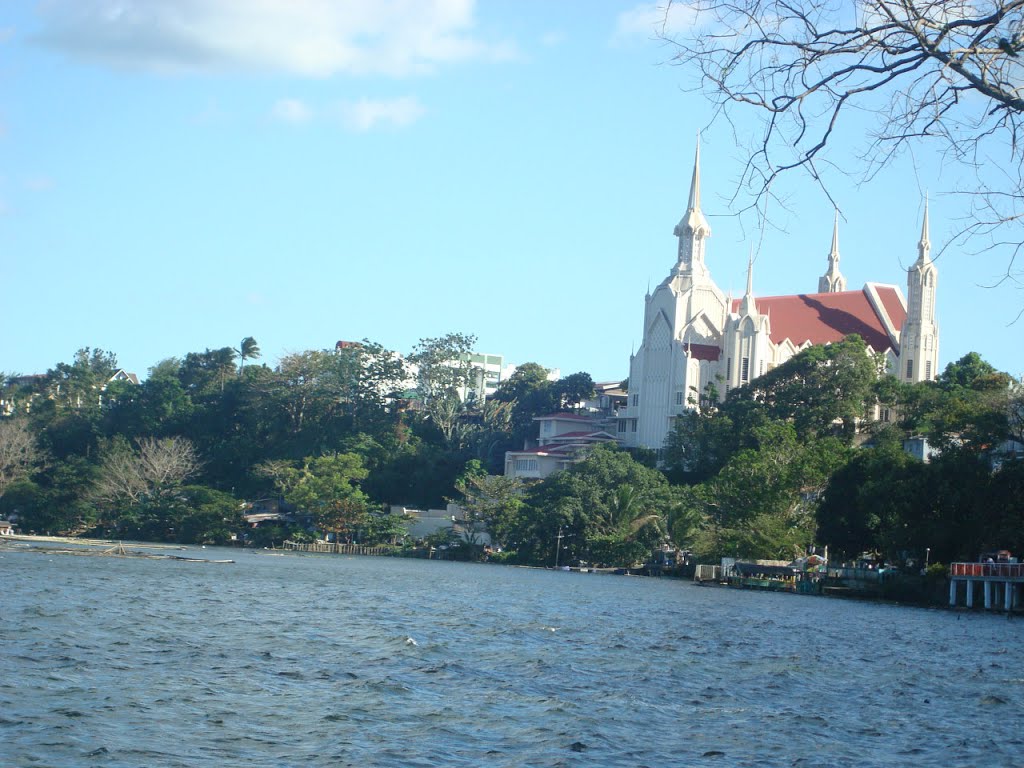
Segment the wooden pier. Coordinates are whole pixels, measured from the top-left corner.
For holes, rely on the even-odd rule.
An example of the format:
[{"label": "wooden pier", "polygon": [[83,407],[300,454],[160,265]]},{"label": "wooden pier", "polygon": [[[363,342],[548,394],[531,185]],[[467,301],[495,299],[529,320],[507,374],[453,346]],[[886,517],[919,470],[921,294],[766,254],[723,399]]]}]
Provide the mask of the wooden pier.
[{"label": "wooden pier", "polygon": [[1024,584],[1024,563],[997,563],[983,562],[973,563],[962,562],[950,564],[950,582],[949,603],[952,608],[958,606],[959,586],[963,582],[967,608],[973,608],[975,603],[976,584],[982,584],[983,605],[986,610],[999,609],[1009,612],[1021,607],[1021,589],[1019,585]]}]

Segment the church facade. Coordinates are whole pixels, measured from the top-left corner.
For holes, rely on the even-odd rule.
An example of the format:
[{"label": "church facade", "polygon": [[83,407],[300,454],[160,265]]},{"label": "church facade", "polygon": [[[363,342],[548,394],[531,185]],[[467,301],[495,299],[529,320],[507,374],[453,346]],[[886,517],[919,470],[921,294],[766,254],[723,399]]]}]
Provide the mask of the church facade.
[{"label": "church facade", "polygon": [[907,298],[895,284],[867,283],[861,290],[849,290],[839,267],[838,214],[835,221],[827,268],[814,293],[759,298],[754,295],[752,261],[748,264],[747,285],[742,299],[727,297],[713,281],[706,263],[706,246],[712,231],[701,209],[700,151],[697,147],[687,210],[673,232],[678,239],[677,259],[666,279],[645,297],[642,344],[631,357],[627,406],[618,412],[617,439],[625,446],[661,449],[675,419],[696,404],[711,384],[722,399],[731,388],[742,386],[810,346],[840,341],[849,334],[860,334],[872,352],[884,356],[886,371],[906,382],[926,381],[937,376],[939,334],[935,316],[937,271],[930,257],[928,210],[926,203],[916,261],[907,272]]}]

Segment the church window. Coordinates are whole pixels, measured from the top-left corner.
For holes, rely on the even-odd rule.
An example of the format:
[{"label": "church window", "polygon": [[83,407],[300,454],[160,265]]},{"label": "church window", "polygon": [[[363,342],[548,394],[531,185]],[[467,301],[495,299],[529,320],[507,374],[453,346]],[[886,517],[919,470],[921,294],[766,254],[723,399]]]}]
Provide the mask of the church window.
[{"label": "church window", "polygon": [[741,380],[745,382],[749,380],[749,357],[743,357],[742,360],[741,376]]},{"label": "church window", "polygon": [[765,371],[765,364],[763,360],[759,362],[759,375],[763,375]]},{"label": "church window", "polygon": [[932,360],[927,360],[925,364],[925,380],[932,380]]},{"label": "church window", "polygon": [[727,369],[726,376],[727,380],[732,378],[731,377],[731,357],[727,357]]},{"label": "church window", "polygon": [[679,406],[683,405],[683,392],[678,390],[675,394],[675,405]]},{"label": "church window", "polygon": [[913,360],[909,359],[907,362],[906,371],[906,378],[910,379],[913,375]]}]

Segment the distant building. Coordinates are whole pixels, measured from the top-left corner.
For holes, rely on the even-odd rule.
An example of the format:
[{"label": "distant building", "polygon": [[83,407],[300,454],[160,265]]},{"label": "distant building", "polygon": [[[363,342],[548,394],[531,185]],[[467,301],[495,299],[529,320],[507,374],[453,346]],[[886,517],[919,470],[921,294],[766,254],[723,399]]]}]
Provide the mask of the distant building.
[{"label": "distant building", "polygon": [[565,413],[558,413],[534,418],[539,424],[539,437],[536,445],[524,447],[523,451],[506,451],[505,476],[523,479],[543,479],[558,471],[562,470],[581,460],[593,445],[601,443],[615,443],[615,436],[601,427],[601,415]]},{"label": "distant building", "polygon": [[725,296],[712,279],[705,261],[706,242],[712,231],[701,209],[700,154],[697,148],[687,211],[673,232],[678,239],[677,261],[663,282],[645,297],[642,345],[631,357],[627,406],[618,413],[617,437],[626,447],[662,448],[676,418],[695,406],[710,384],[723,399],[731,388],[744,385],[812,345],[836,342],[851,334],[860,334],[871,351],[884,357],[886,371],[906,382],[929,381],[937,376],[939,334],[935,316],[937,271],[931,259],[927,202],[922,222],[917,259],[907,273],[908,300],[895,285],[868,283],[860,290],[848,290],[839,268],[838,216],[835,220],[826,273],[818,280],[818,293],[758,298],[754,296],[752,259],[748,266],[746,291],[740,300]]}]

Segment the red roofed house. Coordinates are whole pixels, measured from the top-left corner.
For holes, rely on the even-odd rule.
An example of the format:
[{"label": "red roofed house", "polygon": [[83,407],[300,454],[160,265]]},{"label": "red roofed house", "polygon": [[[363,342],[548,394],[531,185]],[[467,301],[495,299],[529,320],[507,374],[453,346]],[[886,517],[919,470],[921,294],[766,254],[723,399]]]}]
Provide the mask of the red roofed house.
[{"label": "red roofed house", "polygon": [[676,264],[662,283],[646,297],[642,345],[631,358],[627,407],[618,412],[617,437],[623,445],[661,449],[674,421],[710,383],[718,389],[720,397],[784,362],[808,346],[839,341],[849,334],[860,334],[872,352],[884,356],[887,371],[907,382],[930,380],[938,374],[938,328],[935,317],[936,269],[930,258],[928,211],[926,203],[916,261],[907,272],[908,302],[897,286],[869,282],[860,290],[846,290],[846,280],[839,271],[838,214],[835,222],[827,272],[819,279],[818,293],[759,298],[753,294],[751,262],[743,299],[728,300],[712,279],[705,263],[705,246],[711,230],[700,206],[700,160],[698,144],[687,212],[674,230],[679,242]]},{"label": "red roofed house", "polygon": [[597,443],[614,442],[615,438],[611,433],[598,429],[592,416],[569,413],[557,413],[534,418],[539,424],[539,437],[537,446],[525,448],[521,451],[506,451],[505,476],[527,479],[542,479],[579,461],[589,447]]}]

